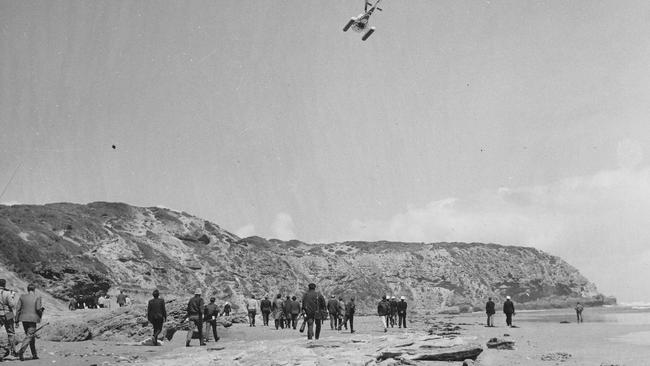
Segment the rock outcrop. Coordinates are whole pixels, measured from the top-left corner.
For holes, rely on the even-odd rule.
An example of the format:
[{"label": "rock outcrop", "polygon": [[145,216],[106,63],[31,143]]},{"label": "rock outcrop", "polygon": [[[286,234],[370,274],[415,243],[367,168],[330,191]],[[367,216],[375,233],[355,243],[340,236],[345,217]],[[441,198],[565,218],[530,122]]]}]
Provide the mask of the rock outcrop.
[{"label": "rock outcrop", "polygon": [[127,289],[132,296],[146,298],[155,287],[165,294],[185,295],[198,286],[223,301],[231,302],[235,310],[243,305],[243,299],[251,295],[301,294],[309,282],[316,282],[323,293],[357,297],[359,312],[374,313],[377,299],[384,294],[405,295],[410,309],[424,313],[447,309],[462,311],[480,310],[488,296],[498,299],[511,295],[519,308],[558,306],[577,300],[589,304],[602,304],[605,300],[593,284],[563,260],[533,248],[492,244],[462,243],[347,242],[324,244],[309,244],[298,241],[283,241],[253,237],[242,239],[212,223],[186,213],[163,208],[140,208],[121,203],[98,202],[85,205],[64,203],[43,205],[0,206],[0,268],[28,281],[34,281],[53,296],[64,300],[77,295],[90,295],[116,288]]}]

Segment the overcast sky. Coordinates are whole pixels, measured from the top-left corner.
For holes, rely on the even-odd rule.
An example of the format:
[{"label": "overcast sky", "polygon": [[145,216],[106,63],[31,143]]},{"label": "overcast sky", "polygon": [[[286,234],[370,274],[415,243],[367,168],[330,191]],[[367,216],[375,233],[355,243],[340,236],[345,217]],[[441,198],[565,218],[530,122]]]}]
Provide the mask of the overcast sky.
[{"label": "overcast sky", "polygon": [[164,206],[206,218],[241,236],[255,235],[312,242],[353,240],[442,241],[472,241],[531,246],[562,256],[598,285],[599,289],[624,301],[649,301],[650,219],[650,71],[650,3],[646,1],[415,1],[385,0],[371,20],[378,30],[365,43],[355,31],[341,32],[348,19],[362,11],[363,1],[67,1],[0,1],[0,190],[0,203],[28,203],[118,201],[140,206]]}]

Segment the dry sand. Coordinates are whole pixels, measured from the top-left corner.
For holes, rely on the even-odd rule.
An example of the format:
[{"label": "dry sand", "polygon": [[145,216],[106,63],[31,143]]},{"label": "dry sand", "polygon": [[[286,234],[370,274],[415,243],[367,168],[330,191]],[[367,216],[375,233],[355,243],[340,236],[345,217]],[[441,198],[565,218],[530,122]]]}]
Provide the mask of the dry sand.
[{"label": "dry sand", "polygon": [[[227,329],[219,328],[221,340],[217,343],[209,342],[207,346],[199,346],[196,339],[188,349],[184,345],[185,332],[178,332],[173,340],[159,347],[131,345],[117,342],[93,341],[66,343],[37,340],[40,359],[23,363],[33,365],[104,365],[127,364],[164,365],[330,365],[365,364],[373,359],[379,350],[390,343],[405,342],[425,336],[430,326],[419,320],[410,321],[409,329],[390,328],[385,334],[376,316],[356,318],[356,333],[332,331],[326,322],[319,341],[307,341],[306,336],[295,330],[277,330],[261,326],[261,318],[254,329],[243,324],[236,324]],[[484,347],[484,351],[477,360],[477,365],[650,365],[650,311],[619,308],[599,309],[586,308],[584,324],[576,324],[572,310],[520,312],[514,318],[515,329],[506,327],[504,317],[497,315],[494,328],[484,327],[484,315],[479,313],[427,317],[427,321],[442,321],[459,324],[461,328],[459,338],[450,342],[476,343]],[[515,350],[487,349],[486,342],[493,337],[515,341]],[[463,362],[419,362],[423,365],[459,365]],[[387,365],[392,361],[385,361],[378,364]],[[84,316],[81,311],[73,316]],[[559,321],[571,321],[565,325]]]}]

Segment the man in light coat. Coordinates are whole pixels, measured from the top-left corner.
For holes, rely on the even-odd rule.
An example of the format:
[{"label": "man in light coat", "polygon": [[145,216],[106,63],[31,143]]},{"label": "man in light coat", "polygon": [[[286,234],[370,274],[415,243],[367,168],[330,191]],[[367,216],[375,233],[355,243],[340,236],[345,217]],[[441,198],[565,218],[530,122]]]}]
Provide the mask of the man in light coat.
[{"label": "man in light coat", "polygon": [[44,309],[41,297],[35,294],[35,285],[29,284],[27,288],[27,293],[20,296],[16,308],[16,320],[22,323],[26,335],[22,342],[17,354],[20,360],[24,361],[24,353],[28,346],[29,346],[33,360],[38,359],[35,343],[36,324],[40,323]]}]

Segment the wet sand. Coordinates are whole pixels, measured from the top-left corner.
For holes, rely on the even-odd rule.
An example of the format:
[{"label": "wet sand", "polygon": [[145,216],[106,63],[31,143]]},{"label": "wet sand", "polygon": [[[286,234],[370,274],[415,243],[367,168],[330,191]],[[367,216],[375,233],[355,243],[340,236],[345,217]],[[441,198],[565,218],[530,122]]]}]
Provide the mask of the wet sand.
[{"label": "wet sand", "polygon": [[[310,341],[296,330],[277,330],[259,325],[254,328],[244,324],[236,324],[227,329],[219,328],[220,341],[201,346],[194,340],[189,348],[185,348],[185,332],[178,332],[172,340],[159,347],[132,345],[117,342],[91,341],[68,343],[37,340],[40,359],[20,364],[41,365],[104,365],[125,364],[170,365],[328,365],[364,364],[373,358],[377,351],[388,342],[402,339],[406,340],[425,335],[430,326],[419,320],[410,321],[408,329],[390,328],[385,334],[377,317],[368,316],[356,318],[355,334],[329,330],[329,323],[324,324],[320,341]],[[460,339],[466,343],[479,344],[485,349],[478,359],[478,365],[635,365],[648,364],[650,351],[650,312],[625,309],[587,309],[584,314],[585,323],[575,324],[574,313],[570,309],[520,312],[514,317],[515,328],[506,327],[504,317],[497,314],[494,328],[484,327],[484,315],[480,313],[436,316],[426,321],[442,321],[460,325]],[[484,344],[493,337],[515,341],[515,350],[502,350],[488,349]],[[462,362],[420,362],[426,365],[460,365]],[[560,321],[571,321],[567,325]],[[552,361],[543,360],[544,356]],[[390,364],[386,361],[379,364]]]}]

